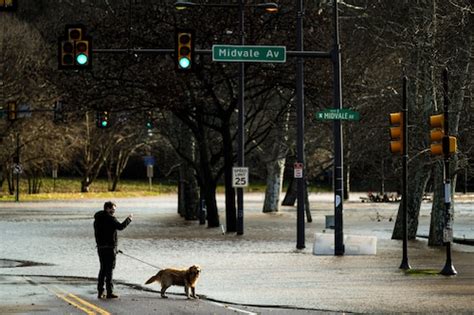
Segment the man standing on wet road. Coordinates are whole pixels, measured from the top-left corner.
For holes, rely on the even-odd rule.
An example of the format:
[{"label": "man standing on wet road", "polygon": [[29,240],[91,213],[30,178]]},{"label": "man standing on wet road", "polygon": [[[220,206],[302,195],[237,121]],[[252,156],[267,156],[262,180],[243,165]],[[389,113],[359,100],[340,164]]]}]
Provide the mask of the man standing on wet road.
[{"label": "man standing on wet road", "polygon": [[[117,230],[124,230],[132,220],[133,215],[131,214],[121,223],[116,219],[114,215],[116,208],[115,203],[109,201],[104,203],[104,211],[98,211],[94,216],[94,226],[95,236],[100,264],[100,269],[98,277],[98,298],[101,299],[106,298],[111,299],[119,297],[113,292],[113,285],[112,281],[113,275],[113,270],[115,267],[117,248]],[[106,287],[107,295],[104,295],[104,281]]]}]

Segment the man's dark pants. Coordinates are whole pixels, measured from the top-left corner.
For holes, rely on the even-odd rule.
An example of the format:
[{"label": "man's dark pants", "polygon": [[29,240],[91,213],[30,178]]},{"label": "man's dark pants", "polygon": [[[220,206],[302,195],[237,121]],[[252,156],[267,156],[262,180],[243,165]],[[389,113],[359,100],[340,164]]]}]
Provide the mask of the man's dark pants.
[{"label": "man's dark pants", "polygon": [[98,277],[98,292],[101,293],[104,291],[104,282],[106,286],[107,295],[113,293],[113,285],[112,281],[113,275],[113,269],[115,268],[116,256],[115,248],[98,248],[98,252],[100,263],[100,269]]}]

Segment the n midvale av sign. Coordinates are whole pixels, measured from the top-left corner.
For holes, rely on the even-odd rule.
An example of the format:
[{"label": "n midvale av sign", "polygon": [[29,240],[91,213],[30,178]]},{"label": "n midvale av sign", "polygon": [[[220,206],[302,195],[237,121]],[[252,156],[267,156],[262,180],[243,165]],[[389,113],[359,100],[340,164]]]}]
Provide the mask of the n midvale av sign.
[{"label": "n midvale av sign", "polygon": [[212,60],[220,62],[269,62],[282,63],[286,62],[286,46],[263,46],[231,45],[212,45]]}]

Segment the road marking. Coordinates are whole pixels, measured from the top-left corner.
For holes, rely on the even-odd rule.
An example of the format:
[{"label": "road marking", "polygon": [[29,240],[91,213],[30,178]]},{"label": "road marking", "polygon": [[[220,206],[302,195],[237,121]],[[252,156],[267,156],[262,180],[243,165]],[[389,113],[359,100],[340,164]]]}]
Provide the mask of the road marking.
[{"label": "road marking", "polygon": [[71,293],[68,293],[56,285],[49,286],[44,284],[40,282],[35,281],[29,277],[23,276],[27,282],[34,284],[40,285],[41,286],[51,293],[55,295],[62,300],[75,307],[81,310],[87,314],[90,315],[102,314],[103,315],[112,315],[109,312]]},{"label": "road marking", "polygon": [[94,310],[98,313],[101,314],[105,315],[109,315],[112,314],[94,304],[90,303],[87,301],[82,299],[75,295],[71,293],[69,293],[68,296],[73,298],[85,305]]},{"label": "road marking", "polygon": [[217,302],[212,301],[208,301],[208,303],[214,304],[221,307],[241,313],[251,315],[256,315],[259,313],[255,313],[253,312],[247,311],[233,307],[229,306],[228,305]]},{"label": "road marking", "polygon": [[90,310],[87,308],[83,307],[80,305],[71,300],[64,296],[59,294],[56,294],[57,297],[65,301],[69,304],[83,311],[87,314],[89,315],[93,315],[97,314],[95,312]]}]

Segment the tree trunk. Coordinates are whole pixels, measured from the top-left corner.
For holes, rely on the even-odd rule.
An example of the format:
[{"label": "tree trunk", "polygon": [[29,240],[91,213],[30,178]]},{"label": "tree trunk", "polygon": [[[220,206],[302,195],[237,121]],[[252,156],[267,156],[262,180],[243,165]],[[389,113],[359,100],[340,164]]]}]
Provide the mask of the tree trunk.
[{"label": "tree trunk", "polygon": [[186,204],[185,199],[185,183],[184,168],[182,163],[178,168],[179,169],[178,174],[178,201],[177,210],[178,214],[182,217],[184,217],[185,213]]},{"label": "tree trunk", "polygon": [[[459,122],[461,114],[465,105],[465,92],[469,86],[470,80],[472,53],[472,24],[473,18],[466,20],[471,22],[460,23],[461,28],[458,30],[461,35],[452,37],[452,46],[457,47],[456,52],[452,57],[451,62],[448,66],[448,96],[451,101],[449,111],[449,126],[448,135],[458,135]],[[443,175],[443,163],[436,163],[434,191],[429,238],[429,245],[443,245],[443,232],[445,225],[445,213]],[[454,201],[453,194],[455,190],[456,178],[456,171],[459,160],[456,155],[450,159],[449,173],[451,174],[451,212],[454,213]],[[441,81],[441,72],[436,78]]]},{"label": "tree trunk", "polygon": [[221,133],[223,138],[224,162],[224,172],[225,194],[226,230],[228,232],[237,232],[237,216],[235,198],[235,190],[232,186],[232,178],[233,156],[233,152],[232,140],[229,128],[223,127]]},{"label": "tree trunk", "polygon": [[[409,168],[408,175],[409,179],[408,184],[408,191],[409,193],[407,201],[407,217],[408,239],[415,239],[416,237],[418,226],[418,221],[421,204],[426,187],[430,174],[429,168],[427,168],[422,160],[412,160]],[[397,217],[392,235],[392,239],[403,239],[403,228],[402,221],[403,213],[402,202],[400,202]],[[402,196],[402,198],[407,198],[407,196]]]},{"label": "tree trunk", "polygon": [[197,211],[199,208],[199,188],[196,179],[194,169],[189,166],[185,161],[179,166],[179,175],[178,198],[178,213],[187,220],[195,220],[199,217]]},{"label": "tree trunk", "polygon": [[216,185],[211,182],[206,185],[206,183],[204,188],[203,186],[203,190],[206,203],[207,213],[208,228],[219,227],[220,225],[219,219],[218,210],[216,199]]},{"label": "tree trunk", "polygon": [[[416,46],[410,52],[409,59],[407,63],[408,71],[413,71],[411,77],[413,78],[408,85],[408,124],[413,124],[428,121],[433,106],[436,106],[436,91],[434,83],[433,73],[435,66],[435,59],[433,55],[434,47],[434,36],[426,36],[431,32],[435,32],[436,23],[431,23],[425,28],[420,29],[413,37],[416,41]],[[403,199],[407,200],[407,221],[408,239],[415,239],[418,227],[419,214],[422,200],[431,172],[429,165],[429,157],[426,153],[424,156],[419,155],[408,162],[408,196],[401,195]],[[424,123],[419,130],[409,129],[408,142],[409,148],[426,148],[426,144],[423,140],[422,135],[430,134],[428,124]],[[402,208],[403,202],[400,202],[392,239],[403,239],[402,218]],[[421,4],[416,14],[432,20],[434,19],[434,3]],[[413,149],[407,153],[413,155]],[[419,120],[415,122],[414,118]]]},{"label": "tree trunk", "polygon": [[[265,198],[263,208],[263,212],[277,212],[280,208],[280,197],[282,190],[284,171],[287,152],[288,154],[288,135],[290,114],[288,111],[284,116],[284,117],[275,130],[273,142],[270,146],[270,151],[269,158],[264,155],[263,161],[266,163],[266,185]],[[282,102],[281,98],[279,101]]]},{"label": "tree trunk", "polygon": [[285,158],[281,158],[275,160],[269,161],[266,165],[267,174],[266,178],[266,183],[265,198],[263,208],[263,213],[272,212],[278,212],[280,208],[280,195],[282,191],[283,173],[284,172]]},{"label": "tree trunk", "polygon": [[310,207],[309,198],[308,187],[309,185],[307,181],[305,179],[305,186],[304,184],[305,194],[305,211],[308,224],[312,222],[312,217]]},{"label": "tree trunk", "polygon": [[8,191],[10,195],[13,195],[15,191],[15,186],[14,182],[13,173],[11,169],[8,172],[7,180],[8,186]]},{"label": "tree trunk", "polygon": [[297,198],[297,187],[296,182],[293,177],[292,175],[289,179],[289,183],[288,186],[287,191],[284,198],[282,202],[282,205],[287,206],[294,206]]},{"label": "tree trunk", "polygon": [[91,186],[91,181],[90,181],[88,176],[84,177],[83,178],[81,181],[81,192],[89,192],[90,184]]}]

